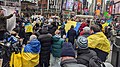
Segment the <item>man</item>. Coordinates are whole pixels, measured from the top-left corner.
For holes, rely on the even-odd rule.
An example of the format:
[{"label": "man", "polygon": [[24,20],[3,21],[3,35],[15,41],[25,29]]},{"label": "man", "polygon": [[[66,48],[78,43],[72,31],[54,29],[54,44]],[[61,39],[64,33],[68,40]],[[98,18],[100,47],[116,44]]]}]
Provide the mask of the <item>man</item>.
[{"label": "man", "polygon": [[[7,19],[11,18],[13,15],[13,14],[8,15],[10,16],[4,16],[3,10],[1,6],[0,7],[0,41],[4,40],[4,35],[6,31],[7,33],[6,25],[7,27]],[[3,59],[3,65],[2,63],[3,66],[9,61],[5,60],[4,56],[5,57],[4,55]]]},{"label": "man", "polygon": [[[88,41],[87,38],[83,36],[79,36],[78,39],[76,40],[76,43],[75,43],[78,46],[78,49],[77,49],[77,62],[78,64],[83,64],[83,65],[86,65],[88,67],[89,66],[89,63],[88,60],[90,60],[93,56],[97,56],[96,52],[95,51],[91,50],[88,48]],[[86,59],[84,59],[84,56]],[[88,57],[86,58],[86,57]],[[87,59],[88,58],[88,59]]]},{"label": "man", "polygon": [[105,36],[103,32],[101,32],[101,30],[99,26],[98,25],[95,25],[91,26],[90,30],[91,28],[91,32],[92,36],[91,34],[87,39],[88,39],[88,47],[95,51],[96,52],[98,57],[99,57],[104,63],[110,51],[110,43],[106,36]]},{"label": "man", "polygon": [[74,39],[75,40],[77,34],[75,30],[74,31],[74,26],[72,24],[70,29],[71,30],[69,30],[67,35],[68,39],[68,42],[71,42],[73,46],[74,43]]},{"label": "man", "polygon": [[41,43],[41,47],[40,60],[39,58],[40,61],[38,67],[49,67],[50,63],[49,60],[50,62],[50,51],[52,43],[52,36],[53,35],[49,34],[48,29],[46,25],[45,24],[42,28],[42,30],[40,32],[41,35],[38,37],[38,39]]},{"label": "man", "polygon": [[61,31],[57,30],[56,29],[55,34],[52,38],[53,42],[51,49],[51,58],[50,63],[51,61],[51,67],[55,66],[56,65],[60,66],[58,65],[60,65],[60,60],[62,48],[62,45],[64,41],[61,37],[60,32]]},{"label": "man", "polygon": [[80,32],[80,36],[83,36],[87,38],[90,34],[90,28],[86,26],[86,27],[83,28],[83,31]]},{"label": "man", "polygon": [[81,64],[77,64],[77,60],[75,58],[75,50],[73,48],[71,43],[68,43],[67,42],[63,43],[63,44],[61,56],[61,67],[86,67],[86,66]]},{"label": "man", "polygon": [[13,15],[13,14],[8,15],[10,16],[4,16],[3,10],[1,6],[0,7],[0,40],[3,40],[4,38],[4,34],[7,30],[6,27],[7,23],[7,19],[11,18]]}]

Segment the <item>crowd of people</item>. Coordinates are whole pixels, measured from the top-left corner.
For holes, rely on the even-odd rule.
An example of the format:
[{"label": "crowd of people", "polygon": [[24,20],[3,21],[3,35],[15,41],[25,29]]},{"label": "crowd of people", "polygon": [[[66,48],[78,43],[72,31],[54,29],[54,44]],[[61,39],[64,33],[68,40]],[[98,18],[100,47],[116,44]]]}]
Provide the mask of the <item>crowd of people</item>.
[{"label": "crowd of people", "polygon": [[[10,32],[7,31],[6,26],[6,20],[11,17],[12,17],[12,13],[10,16],[4,16],[2,12],[2,7],[0,10],[0,40],[2,41],[6,38],[11,38],[9,42],[14,41],[16,41],[13,43],[19,42],[19,51],[17,51],[17,53],[13,51],[9,57],[8,57],[7,53],[0,58],[3,59],[3,63],[2,66],[5,67],[59,67],[57,66],[66,67],[102,67],[101,65],[103,65],[103,67],[109,67],[111,66],[108,66],[104,63],[106,60],[110,52],[110,48],[111,44],[109,40],[109,38],[111,38],[113,34],[112,30],[116,30],[118,34],[116,35],[120,35],[120,21],[114,22],[115,21],[112,22],[108,25],[104,27],[106,20],[104,19],[93,19],[94,21],[94,23],[90,23],[92,22],[88,19],[74,19],[62,20],[54,18],[52,20],[51,16],[50,18],[43,17],[42,20],[40,17],[36,18],[24,17],[20,17],[17,20],[16,28],[12,29],[14,30]],[[66,27],[68,26],[66,26],[69,21],[75,21],[81,25],[77,28],[79,28],[76,32],[75,27],[74,25],[69,26],[71,27],[67,32]],[[9,32],[9,35],[11,36],[7,37],[7,36]],[[5,36],[6,31],[7,33]],[[7,52],[7,51],[8,50],[4,51]],[[110,34],[111,32],[111,36]]]}]

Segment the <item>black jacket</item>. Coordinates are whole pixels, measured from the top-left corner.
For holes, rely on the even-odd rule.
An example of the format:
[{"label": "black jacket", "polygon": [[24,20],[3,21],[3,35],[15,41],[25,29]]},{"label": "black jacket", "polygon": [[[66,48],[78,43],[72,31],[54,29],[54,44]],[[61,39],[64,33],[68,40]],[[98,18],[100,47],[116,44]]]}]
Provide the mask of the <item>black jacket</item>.
[{"label": "black jacket", "polygon": [[76,31],[74,29],[70,29],[68,32],[67,38],[68,36],[68,42],[72,42],[70,43],[74,44],[74,40],[76,37]]},{"label": "black jacket", "polygon": [[88,66],[89,62],[82,58],[80,57],[86,56],[90,58],[90,60],[93,56],[97,56],[96,52],[92,50],[89,49],[81,50],[78,49],[77,52],[77,60],[78,64],[82,64]]},{"label": "black jacket", "polygon": [[6,31],[7,22],[7,18],[8,20],[10,18],[14,15],[12,14],[8,16],[0,16],[0,31]]},{"label": "black jacket", "polygon": [[81,64],[77,64],[77,60],[75,59],[67,59],[69,60],[65,60],[61,62],[61,67],[86,67],[86,66]]},{"label": "black jacket", "polygon": [[51,60],[50,59],[50,51],[52,43],[52,35],[51,34],[47,34],[46,30],[45,32],[44,30],[42,33],[38,38],[39,42],[40,40],[41,46],[40,59],[40,60],[45,61]]},{"label": "black jacket", "polygon": [[66,32],[64,28],[61,28],[59,29],[61,33],[61,37],[62,39],[63,35],[66,35]]},{"label": "black jacket", "polygon": [[55,32],[58,28],[58,26],[56,26],[55,21],[54,23],[50,23],[52,24],[48,26],[49,33],[53,35],[54,37],[55,33]]}]

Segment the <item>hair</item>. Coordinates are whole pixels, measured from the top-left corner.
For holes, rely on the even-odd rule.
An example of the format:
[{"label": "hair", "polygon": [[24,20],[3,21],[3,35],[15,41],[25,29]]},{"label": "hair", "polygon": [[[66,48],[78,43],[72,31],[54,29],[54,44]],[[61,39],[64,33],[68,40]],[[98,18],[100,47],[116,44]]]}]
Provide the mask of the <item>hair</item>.
[{"label": "hair", "polygon": [[56,30],[55,33],[56,34],[60,34],[60,30]]},{"label": "hair", "polygon": [[74,28],[73,24],[72,26],[71,24],[71,28]]},{"label": "hair", "polygon": [[93,25],[89,28],[95,32],[100,32],[101,30],[100,26],[96,25]]}]

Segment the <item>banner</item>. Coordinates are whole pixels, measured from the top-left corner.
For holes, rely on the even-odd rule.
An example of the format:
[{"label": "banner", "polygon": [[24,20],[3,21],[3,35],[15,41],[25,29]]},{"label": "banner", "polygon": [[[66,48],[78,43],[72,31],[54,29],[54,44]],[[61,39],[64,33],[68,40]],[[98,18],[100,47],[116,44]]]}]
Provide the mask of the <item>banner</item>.
[{"label": "banner", "polygon": [[73,10],[74,0],[67,0],[66,6],[66,10],[68,10],[72,11]]},{"label": "banner", "polygon": [[82,6],[81,2],[78,2],[78,12],[82,11],[81,10],[81,6]]},{"label": "banner", "polygon": [[108,12],[104,12],[104,17],[106,18],[110,18],[111,16]]},{"label": "banner", "polygon": [[76,2],[78,1],[74,2],[74,10],[77,10],[78,8],[78,2]]},{"label": "banner", "polygon": [[110,6],[109,9],[109,14],[113,14],[112,13],[113,6]]},{"label": "banner", "polygon": [[96,15],[99,16],[100,14],[100,10],[98,10],[100,9],[96,10]]}]

